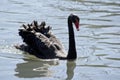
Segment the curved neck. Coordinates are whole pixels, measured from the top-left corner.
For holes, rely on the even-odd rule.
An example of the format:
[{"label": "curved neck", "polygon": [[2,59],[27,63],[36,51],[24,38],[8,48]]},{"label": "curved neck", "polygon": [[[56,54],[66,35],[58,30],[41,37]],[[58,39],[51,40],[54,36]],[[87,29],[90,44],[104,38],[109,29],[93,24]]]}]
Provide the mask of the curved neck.
[{"label": "curved neck", "polygon": [[68,25],[69,39],[69,47],[67,59],[76,59],[77,58],[76,49],[75,40],[74,36],[74,32],[73,27],[72,20],[69,16],[68,21]]}]

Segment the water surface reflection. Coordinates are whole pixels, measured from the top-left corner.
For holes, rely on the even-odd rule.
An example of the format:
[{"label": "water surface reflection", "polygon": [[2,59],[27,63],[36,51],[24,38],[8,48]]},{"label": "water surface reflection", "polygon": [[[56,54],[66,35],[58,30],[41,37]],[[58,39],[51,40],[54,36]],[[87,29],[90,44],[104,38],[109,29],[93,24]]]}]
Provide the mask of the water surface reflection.
[{"label": "water surface reflection", "polygon": [[66,65],[67,67],[67,68],[66,72],[67,76],[66,80],[72,80],[72,79],[74,76],[74,70],[76,66],[76,65],[75,61],[67,61]]},{"label": "water surface reflection", "polygon": [[20,78],[31,78],[44,77],[48,77],[52,76],[52,73],[54,73],[50,70],[48,69],[52,66],[56,66],[59,65],[58,61],[55,60],[51,61],[44,61],[42,60],[38,61],[34,60],[36,61],[32,60],[34,61],[30,60],[25,60],[25,62],[23,63],[19,63],[16,65],[16,69],[15,70],[17,73],[14,75]]}]

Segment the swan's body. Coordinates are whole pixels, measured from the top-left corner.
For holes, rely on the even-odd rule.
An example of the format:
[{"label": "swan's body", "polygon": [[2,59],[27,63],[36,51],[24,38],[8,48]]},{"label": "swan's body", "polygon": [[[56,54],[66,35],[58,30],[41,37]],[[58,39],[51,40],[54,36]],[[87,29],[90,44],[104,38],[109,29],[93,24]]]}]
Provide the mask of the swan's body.
[{"label": "swan's body", "polygon": [[56,58],[63,59],[76,59],[77,55],[76,52],[75,43],[74,34],[73,27],[72,23],[75,23],[77,30],[79,27],[79,19],[76,15],[72,15],[72,13],[68,18],[68,22],[69,38],[69,45],[68,56],[67,53],[62,45],[58,39],[52,34],[50,30],[52,29],[49,26],[45,28],[45,22],[42,22],[39,26],[35,20],[32,24],[24,25],[23,24],[24,29],[19,29],[19,34],[22,38],[24,43],[25,41],[26,45],[15,46],[17,47],[15,48],[17,48],[30,53],[31,54],[36,56],[37,57],[44,59],[52,59]]}]

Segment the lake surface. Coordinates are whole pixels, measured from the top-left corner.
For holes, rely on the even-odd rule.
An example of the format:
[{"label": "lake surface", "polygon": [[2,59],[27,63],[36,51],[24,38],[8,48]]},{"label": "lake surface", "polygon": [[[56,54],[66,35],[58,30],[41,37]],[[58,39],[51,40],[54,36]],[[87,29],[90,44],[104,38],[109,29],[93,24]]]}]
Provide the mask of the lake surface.
[{"label": "lake surface", "polygon": [[[120,0],[1,0],[0,5],[0,78],[3,80],[120,80]],[[72,13],[77,14],[80,18],[80,31],[75,31],[76,42],[77,52],[77,58],[75,61],[57,60],[44,60],[38,59],[33,56],[25,54],[21,51],[17,50],[13,47],[16,44],[21,44],[22,40],[18,34],[18,30],[23,23],[25,24],[30,23],[34,20],[36,20],[40,22],[42,21],[46,21],[47,25],[48,25],[52,26],[52,30],[53,32],[60,40],[64,45],[66,50],[68,50],[68,40],[67,19],[68,15]]]}]

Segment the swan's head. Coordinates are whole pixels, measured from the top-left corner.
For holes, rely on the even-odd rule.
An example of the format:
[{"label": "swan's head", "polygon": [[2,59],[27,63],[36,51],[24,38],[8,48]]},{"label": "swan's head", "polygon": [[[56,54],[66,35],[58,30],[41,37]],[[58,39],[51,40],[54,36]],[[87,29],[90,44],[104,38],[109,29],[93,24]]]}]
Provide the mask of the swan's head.
[{"label": "swan's head", "polygon": [[72,14],[69,16],[72,22],[74,23],[77,30],[78,32],[79,30],[79,22],[80,20],[78,16],[73,14]]}]

